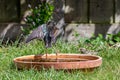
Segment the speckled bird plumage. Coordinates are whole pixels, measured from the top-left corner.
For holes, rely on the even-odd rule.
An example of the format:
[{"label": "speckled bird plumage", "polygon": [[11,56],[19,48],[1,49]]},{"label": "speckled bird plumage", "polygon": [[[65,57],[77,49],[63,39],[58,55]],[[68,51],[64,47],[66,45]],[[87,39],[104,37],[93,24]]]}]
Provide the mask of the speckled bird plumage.
[{"label": "speckled bird plumage", "polygon": [[46,25],[44,24],[40,26],[34,30],[32,32],[27,39],[26,42],[27,43],[34,39],[43,39],[46,33],[46,30],[42,28],[46,27]]},{"label": "speckled bird plumage", "polygon": [[56,42],[54,33],[55,33],[54,29],[55,31],[55,25],[51,22],[47,23],[49,24],[44,24],[40,26],[37,26],[39,27],[32,31],[32,32],[28,37],[26,40],[26,44],[27,43],[34,39],[38,39],[43,40],[46,47],[51,47],[52,43],[55,43]]}]

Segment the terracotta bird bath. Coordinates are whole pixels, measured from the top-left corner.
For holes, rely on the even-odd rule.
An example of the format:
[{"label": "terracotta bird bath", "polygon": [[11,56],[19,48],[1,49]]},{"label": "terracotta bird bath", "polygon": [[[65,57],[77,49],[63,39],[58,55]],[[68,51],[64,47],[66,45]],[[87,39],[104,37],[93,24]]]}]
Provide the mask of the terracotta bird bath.
[{"label": "terracotta bird bath", "polygon": [[61,70],[59,69],[66,70],[81,69],[93,69],[99,67],[102,63],[102,58],[98,56],[93,55],[79,54],[67,54],[59,53],[59,55],[58,53],[56,57],[56,54],[49,54],[45,55],[47,54],[41,55],[43,54],[37,55],[30,55],[18,57],[13,60],[15,64],[18,69],[29,69],[33,68],[39,70],[43,68],[48,69],[53,68],[57,70]]}]

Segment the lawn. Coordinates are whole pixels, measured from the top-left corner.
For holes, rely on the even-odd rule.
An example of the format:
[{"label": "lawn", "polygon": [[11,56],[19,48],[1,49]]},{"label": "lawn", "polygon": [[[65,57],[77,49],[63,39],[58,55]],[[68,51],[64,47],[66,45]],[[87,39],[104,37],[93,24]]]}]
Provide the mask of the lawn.
[{"label": "lawn", "polygon": [[80,47],[85,48],[89,50],[91,50],[98,51],[98,55],[102,57],[103,59],[103,61],[102,66],[101,66],[93,71],[92,72],[88,72],[78,71],[77,70],[70,73],[68,72],[64,72],[63,70],[59,71],[53,70],[55,69],[45,70],[37,71],[33,69],[29,70],[16,70],[18,69],[14,66],[13,61],[14,58],[17,57],[25,55],[36,54],[46,53],[46,51],[44,47],[42,42],[37,41],[37,40],[32,42],[29,44],[20,43],[18,47],[17,44],[18,43],[15,43],[11,45],[6,44],[6,45],[0,47],[0,80],[120,80],[120,50],[119,48],[111,47],[107,45],[103,42],[98,41],[94,42],[96,44],[85,44],[83,39],[81,39],[78,44],[70,43],[66,43],[61,41],[57,41],[57,45],[52,48],[48,49],[48,52],[51,53],[55,53],[57,50],[62,53],[76,53],[80,54],[79,49]]}]

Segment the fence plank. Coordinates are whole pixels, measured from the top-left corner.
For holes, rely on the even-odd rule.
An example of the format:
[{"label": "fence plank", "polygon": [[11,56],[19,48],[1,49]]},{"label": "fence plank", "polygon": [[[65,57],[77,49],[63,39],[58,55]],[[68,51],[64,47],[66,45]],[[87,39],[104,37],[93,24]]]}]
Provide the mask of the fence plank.
[{"label": "fence plank", "polygon": [[66,0],[65,5],[66,6],[65,9],[65,22],[69,22],[67,23],[72,22],[88,22],[87,15],[87,0]]},{"label": "fence plank", "polygon": [[120,0],[116,0],[115,4],[115,6],[116,4],[115,9],[116,7],[115,12],[116,10],[115,15],[115,21],[116,23],[120,23]]},{"label": "fence plank", "polygon": [[113,9],[113,0],[90,0],[90,22],[95,23],[113,23],[113,12],[114,14]]},{"label": "fence plank", "polygon": [[14,21],[15,23],[18,18],[17,7],[17,0],[0,0],[0,22],[9,22]]}]

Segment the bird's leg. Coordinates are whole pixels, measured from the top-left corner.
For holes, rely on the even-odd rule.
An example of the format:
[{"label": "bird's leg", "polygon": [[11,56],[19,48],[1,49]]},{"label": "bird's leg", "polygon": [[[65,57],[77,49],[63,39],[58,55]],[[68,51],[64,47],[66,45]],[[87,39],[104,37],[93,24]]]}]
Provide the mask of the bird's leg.
[{"label": "bird's leg", "polygon": [[56,62],[58,60],[57,55],[58,57],[58,53],[56,51]]},{"label": "bird's leg", "polygon": [[47,52],[46,54],[46,61],[47,59]]},{"label": "bird's leg", "polygon": [[58,59],[58,51],[54,48],[56,47],[53,47],[55,51],[56,61],[57,63]]},{"label": "bird's leg", "polygon": [[60,51],[56,51],[56,61],[58,61],[58,52]]},{"label": "bird's leg", "polygon": [[48,52],[46,47],[46,59],[47,61],[47,56]]}]

